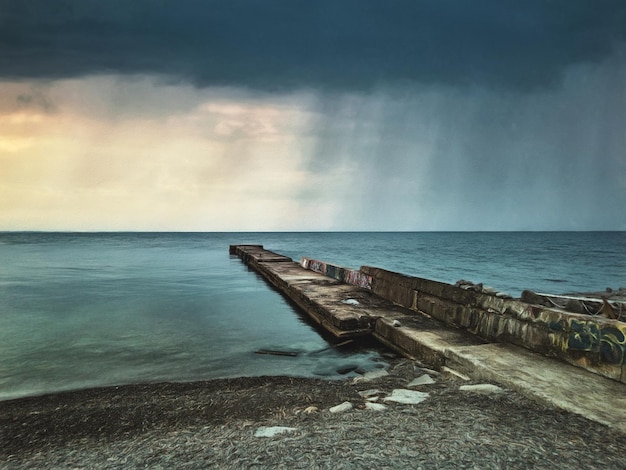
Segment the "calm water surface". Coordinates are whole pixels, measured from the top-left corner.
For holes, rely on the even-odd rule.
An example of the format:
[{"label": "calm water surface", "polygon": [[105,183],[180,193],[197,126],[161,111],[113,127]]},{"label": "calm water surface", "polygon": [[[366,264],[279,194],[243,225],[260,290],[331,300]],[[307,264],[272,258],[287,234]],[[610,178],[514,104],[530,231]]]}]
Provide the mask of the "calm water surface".
[{"label": "calm water surface", "polygon": [[[238,259],[228,255],[228,244],[257,243],[298,260],[305,255],[350,267],[371,265],[452,283],[461,278],[484,283],[517,296],[525,288],[559,293],[626,286],[626,232],[550,233],[126,233],[118,234],[0,233],[0,399],[54,391],[134,382],[183,381],[237,376],[276,375],[339,377],[337,369],[356,367],[367,369],[379,366],[377,351],[365,348],[342,351],[327,349],[328,343],[293,307]],[[299,352],[297,358],[254,354],[259,348]]]}]

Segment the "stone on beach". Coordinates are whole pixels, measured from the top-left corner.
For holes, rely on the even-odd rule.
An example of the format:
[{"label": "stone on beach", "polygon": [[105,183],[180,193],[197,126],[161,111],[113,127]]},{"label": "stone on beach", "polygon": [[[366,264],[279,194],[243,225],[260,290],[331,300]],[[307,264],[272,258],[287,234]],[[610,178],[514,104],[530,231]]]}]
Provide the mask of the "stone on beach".
[{"label": "stone on beach", "polygon": [[394,389],[390,396],[384,398],[385,401],[391,401],[404,404],[416,404],[420,403],[428,398],[429,394],[427,393],[413,390],[403,389]]},{"label": "stone on beach", "polygon": [[473,385],[464,385],[460,386],[460,390],[474,393],[485,394],[497,394],[505,392],[501,387],[491,384],[475,384]]},{"label": "stone on beach", "polygon": [[366,410],[377,411],[383,411],[387,409],[387,406],[384,405],[379,403],[366,402],[365,404],[365,408]]},{"label": "stone on beach", "polygon": [[329,411],[332,413],[340,413],[345,412],[350,410],[354,407],[353,406],[351,402],[346,401],[340,404],[330,408]]},{"label": "stone on beach", "polygon": [[410,382],[407,386],[410,387],[414,387],[422,385],[434,384],[435,382],[433,378],[429,375],[425,374],[421,376],[416,378]]},{"label": "stone on beach", "polygon": [[367,389],[369,390],[360,391],[358,392],[360,396],[361,396],[364,398],[368,398],[373,397],[381,393],[382,392],[378,389]]},{"label": "stone on beach", "polygon": [[296,428],[281,426],[275,426],[269,427],[264,426],[257,428],[254,434],[254,437],[275,437],[276,435],[293,432],[298,430]]}]

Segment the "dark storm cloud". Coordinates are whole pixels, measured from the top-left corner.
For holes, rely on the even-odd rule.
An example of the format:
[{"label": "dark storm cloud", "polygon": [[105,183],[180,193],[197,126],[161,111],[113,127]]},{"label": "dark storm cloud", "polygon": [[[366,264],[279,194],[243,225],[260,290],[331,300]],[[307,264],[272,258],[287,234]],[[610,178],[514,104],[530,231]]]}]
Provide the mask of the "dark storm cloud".
[{"label": "dark storm cloud", "polygon": [[563,68],[574,63],[602,60],[626,34],[626,3],[622,0],[528,0],[512,1],[490,0],[326,0],[308,1],[286,0],[132,0],[0,0],[0,75],[6,79],[35,78],[63,78],[102,73],[135,73],[162,74],[175,80],[187,80],[199,86],[235,86],[265,89],[319,88],[328,90],[367,89],[381,84],[415,82],[460,85],[468,83],[519,90],[553,85],[559,81]]}]

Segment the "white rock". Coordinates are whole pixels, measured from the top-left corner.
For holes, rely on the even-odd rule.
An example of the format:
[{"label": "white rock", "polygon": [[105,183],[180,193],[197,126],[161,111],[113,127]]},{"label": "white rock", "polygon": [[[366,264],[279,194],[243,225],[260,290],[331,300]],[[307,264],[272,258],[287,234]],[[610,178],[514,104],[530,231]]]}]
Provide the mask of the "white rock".
[{"label": "white rock", "polygon": [[329,411],[332,413],[339,413],[348,411],[352,409],[353,407],[352,403],[346,401],[340,404],[330,408]]},{"label": "white rock", "polygon": [[422,385],[426,385],[435,383],[435,382],[430,375],[426,374],[416,378],[410,382],[407,386],[409,387],[413,387]]},{"label": "white rock", "polygon": [[358,392],[360,396],[364,397],[365,398],[372,397],[377,395],[381,392],[380,391],[379,389],[367,389],[369,390],[360,391]]},{"label": "white rock", "polygon": [[384,405],[379,403],[366,402],[365,404],[365,408],[366,410],[379,411],[383,411],[387,409],[387,406]]},{"label": "white rock", "polygon": [[416,404],[420,403],[426,399],[430,395],[428,393],[417,391],[405,389],[393,389],[392,394],[384,399],[386,401],[391,401],[404,404]]},{"label": "white rock", "polygon": [[401,322],[397,320],[393,320],[392,325],[392,326],[396,327],[400,327],[402,326]]},{"label": "white rock", "polygon": [[258,428],[255,432],[254,437],[274,437],[277,435],[296,431],[298,429],[294,428],[281,426],[267,427],[263,426]]},{"label": "white rock", "polygon": [[356,377],[353,381],[353,383],[367,382],[386,376],[390,374],[386,370],[381,368],[367,372],[360,377]]},{"label": "white rock", "polygon": [[487,394],[497,394],[505,392],[501,387],[491,384],[477,384],[475,385],[464,385],[460,386],[460,390],[474,393]]},{"label": "white rock", "polygon": [[350,305],[360,305],[360,303],[355,299],[345,299],[347,300],[343,300],[342,303]]}]

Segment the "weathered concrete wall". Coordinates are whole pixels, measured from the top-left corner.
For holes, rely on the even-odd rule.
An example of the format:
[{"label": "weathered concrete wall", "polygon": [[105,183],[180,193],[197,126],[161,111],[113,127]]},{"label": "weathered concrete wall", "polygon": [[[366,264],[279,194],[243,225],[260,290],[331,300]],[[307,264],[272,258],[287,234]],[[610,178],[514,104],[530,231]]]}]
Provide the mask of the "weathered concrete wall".
[{"label": "weathered concrete wall", "polygon": [[305,268],[325,275],[331,277],[344,283],[372,290],[371,289],[372,277],[359,270],[342,267],[321,261],[303,257],[301,260],[301,265]]},{"label": "weathered concrete wall", "polygon": [[569,313],[556,309],[526,303],[516,299],[502,298],[492,294],[474,291],[431,280],[408,276],[372,267],[362,267],[361,271],[372,277],[372,291],[376,294],[406,308],[425,313],[450,325],[468,330],[482,338],[491,341],[509,342],[548,355],[553,356],[618,381],[626,382],[626,323],[601,317]]},{"label": "weathered concrete wall", "polygon": [[626,323],[601,317],[570,313],[553,308],[527,303],[517,299],[505,298],[478,290],[471,290],[445,283],[401,274],[374,267],[364,266],[358,271],[307,258],[302,258],[302,266],[349,284],[360,286],[393,303],[416,312],[424,313],[451,326],[468,331],[488,341],[512,343],[549,356],[553,356],[606,377],[626,383]]}]

